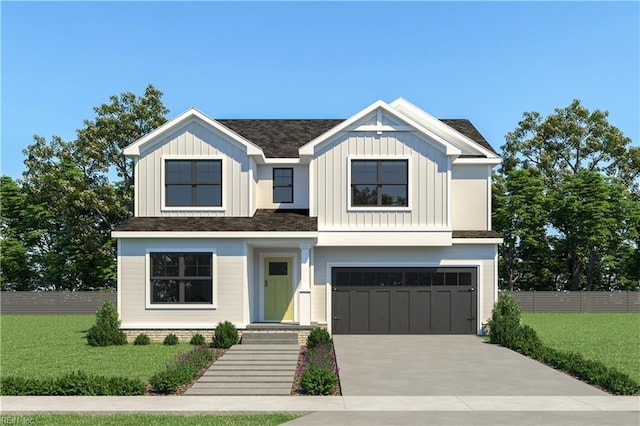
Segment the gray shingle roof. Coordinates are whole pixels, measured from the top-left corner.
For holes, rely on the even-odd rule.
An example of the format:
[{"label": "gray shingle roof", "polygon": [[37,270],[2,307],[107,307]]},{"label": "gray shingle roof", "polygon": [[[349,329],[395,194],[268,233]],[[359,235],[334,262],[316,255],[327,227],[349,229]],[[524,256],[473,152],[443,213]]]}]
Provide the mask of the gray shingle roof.
[{"label": "gray shingle roof", "polygon": [[476,230],[463,230],[455,231],[455,229],[452,233],[452,238],[502,238],[495,230],[484,231]]},{"label": "gray shingle roof", "polygon": [[[299,148],[344,121],[344,119],[217,119],[218,122],[262,148],[267,158],[297,158]],[[469,120],[463,119],[443,119],[442,122],[471,139],[490,151],[496,152]]]},{"label": "gray shingle roof", "polygon": [[309,217],[309,210],[281,210],[259,209],[253,217],[133,217],[115,228],[116,232],[123,231],[141,232],[145,231],[192,232],[230,231],[234,232],[247,231],[304,232],[317,232],[317,217]]}]

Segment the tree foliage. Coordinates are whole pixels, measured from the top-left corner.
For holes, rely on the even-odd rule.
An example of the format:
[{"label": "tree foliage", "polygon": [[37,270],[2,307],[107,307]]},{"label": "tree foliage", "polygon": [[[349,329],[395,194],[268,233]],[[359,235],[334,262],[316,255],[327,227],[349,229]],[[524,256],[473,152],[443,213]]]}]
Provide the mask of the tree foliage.
[{"label": "tree foliage", "polygon": [[95,120],[85,120],[83,127],[77,131],[77,139],[68,142],[55,135],[49,141],[36,135],[33,143],[24,150],[26,169],[21,180],[15,182],[6,176],[1,179],[3,200],[2,223],[3,250],[2,254],[3,270],[1,283],[4,289],[98,289],[116,287],[116,246],[110,235],[113,228],[125,220],[131,214],[133,175],[132,166],[122,153],[122,149],[165,122],[168,111],[161,101],[162,93],[150,84],[141,97],[129,92],[110,97],[110,102],[94,108]]},{"label": "tree foliage", "polygon": [[494,222],[496,229],[503,234],[505,242],[500,249],[501,286],[511,289],[559,289],[584,290],[637,288],[640,284],[639,240],[640,224],[640,147],[631,145],[631,140],[608,121],[608,113],[598,110],[591,112],[575,99],[568,107],[556,109],[554,113],[546,117],[536,112],[526,112],[517,128],[506,136],[506,143],[502,148],[504,161],[500,172],[494,176]]}]

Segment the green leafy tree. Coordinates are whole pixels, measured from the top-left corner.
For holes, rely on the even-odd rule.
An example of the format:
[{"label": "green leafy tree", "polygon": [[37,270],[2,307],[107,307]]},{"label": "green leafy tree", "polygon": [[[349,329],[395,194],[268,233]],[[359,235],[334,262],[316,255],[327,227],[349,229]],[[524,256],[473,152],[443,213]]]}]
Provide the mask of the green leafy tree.
[{"label": "green leafy tree", "polygon": [[31,290],[32,274],[28,259],[28,249],[27,234],[28,230],[26,226],[27,214],[26,196],[18,184],[11,178],[3,175],[0,179],[0,252],[2,256],[1,262],[0,285],[0,290]]},{"label": "green leafy tree", "polygon": [[37,287],[49,289],[87,289],[114,288],[116,280],[116,246],[110,235],[112,229],[126,219],[131,214],[133,174],[132,166],[121,153],[123,148],[165,122],[167,110],[161,102],[162,93],[150,85],[141,98],[129,92],[110,97],[110,103],[95,107],[96,119],[84,121],[84,127],[77,131],[77,140],[65,141],[55,135],[49,142],[40,136],[34,136],[34,142],[24,152],[26,169],[20,182],[21,189],[24,194],[27,213],[25,247],[28,259],[34,274],[34,282]]},{"label": "green leafy tree", "polygon": [[[640,147],[632,145],[630,139],[608,121],[608,112],[599,110],[589,111],[576,99],[569,106],[557,109],[547,118],[536,112],[526,112],[515,130],[507,135],[503,151],[503,166],[494,180],[494,222],[505,238],[505,245],[500,249],[502,279],[508,288],[604,289],[637,288],[640,277],[634,268],[639,265],[638,209],[640,172]],[[531,287],[532,279],[539,282],[535,287]]]}]

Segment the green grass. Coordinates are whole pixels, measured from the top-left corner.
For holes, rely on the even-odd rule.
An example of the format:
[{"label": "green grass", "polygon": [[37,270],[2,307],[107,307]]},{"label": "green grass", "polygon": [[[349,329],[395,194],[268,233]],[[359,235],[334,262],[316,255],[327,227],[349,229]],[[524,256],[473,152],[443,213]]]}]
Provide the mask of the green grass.
[{"label": "green grass", "polygon": [[0,375],[16,375],[31,378],[39,377],[58,376],[62,373],[83,370],[91,374],[107,376],[122,376],[146,381],[155,373],[164,369],[166,362],[170,361],[179,353],[188,351],[191,347],[186,341],[175,346],[166,346],[156,342],[146,346],[136,346],[131,343],[123,346],[93,347],[88,345],[85,336],[87,331],[95,322],[95,315],[0,315]]},{"label": "green grass", "polygon": [[104,415],[37,415],[7,416],[3,417],[16,424],[49,425],[53,426],[82,425],[116,426],[125,425],[159,425],[168,426],[191,425],[238,426],[262,426],[279,425],[298,418],[300,414],[275,413],[271,414],[241,415],[152,415],[148,414]]},{"label": "green grass", "polygon": [[630,376],[640,383],[640,314],[623,313],[522,313],[522,324],[530,326],[535,329],[539,336],[546,345],[559,350],[577,352],[583,355],[586,359],[597,360]]}]

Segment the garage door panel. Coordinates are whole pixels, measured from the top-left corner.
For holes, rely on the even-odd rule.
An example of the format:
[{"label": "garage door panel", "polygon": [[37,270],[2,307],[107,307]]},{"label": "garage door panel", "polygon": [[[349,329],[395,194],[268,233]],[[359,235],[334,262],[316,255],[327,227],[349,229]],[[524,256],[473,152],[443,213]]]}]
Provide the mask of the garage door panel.
[{"label": "garage door panel", "polygon": [[390,290],[390,318],[389,333],[410,333],[410,306],[411,294],[409,289],[404,290],[398,289]]},{"label": "garage door panel", "polygon": [[350,307],[349,318],[348,322],[349,324],[348,328],[350,333],[358,334],[369,333],[370,313],[370,292],[366,290],[349,291],[350,297],[349,303]]},{"label": "garage door panel", "polygon": [[413,290],[409,302],[410,329],[412,333],[421,334],[426,334],[430,333],[431,327],[430,311],[431,301],[431,291]]},{"label": "garage door panel", "polygon": [[451,295],[449,290],[436,290],[432,292],[431,317],[431,334],[448,334],[450,330]]},{"label": "garage door panel", "polygon": [[475,268],[394,268],[390,267],[372,268],[353,267],[355,268],[334,268],[332,273],[333,281],[333,305],[332,312],[334,333],[365,334],[472,334],[476,332],[476,282],[477,274]]},{"label": "garage door panel", "polygon": [[[473,328],[475,316],[475,292],[468,290],[456,290],[452,292],[452,312],[461,313],[458,315],[451,315],[451,329],[450,333],[455,334],[463,334],[474,333],[475,329]],[[469,313],[466,315],[462,315],[465,313]]]},{"label": "garage door panel", "polygon": [[371,296],[370,307],[370,332],[375,334],[388,333],[390,329],[390,290],[375,290],[370,292]]}]

